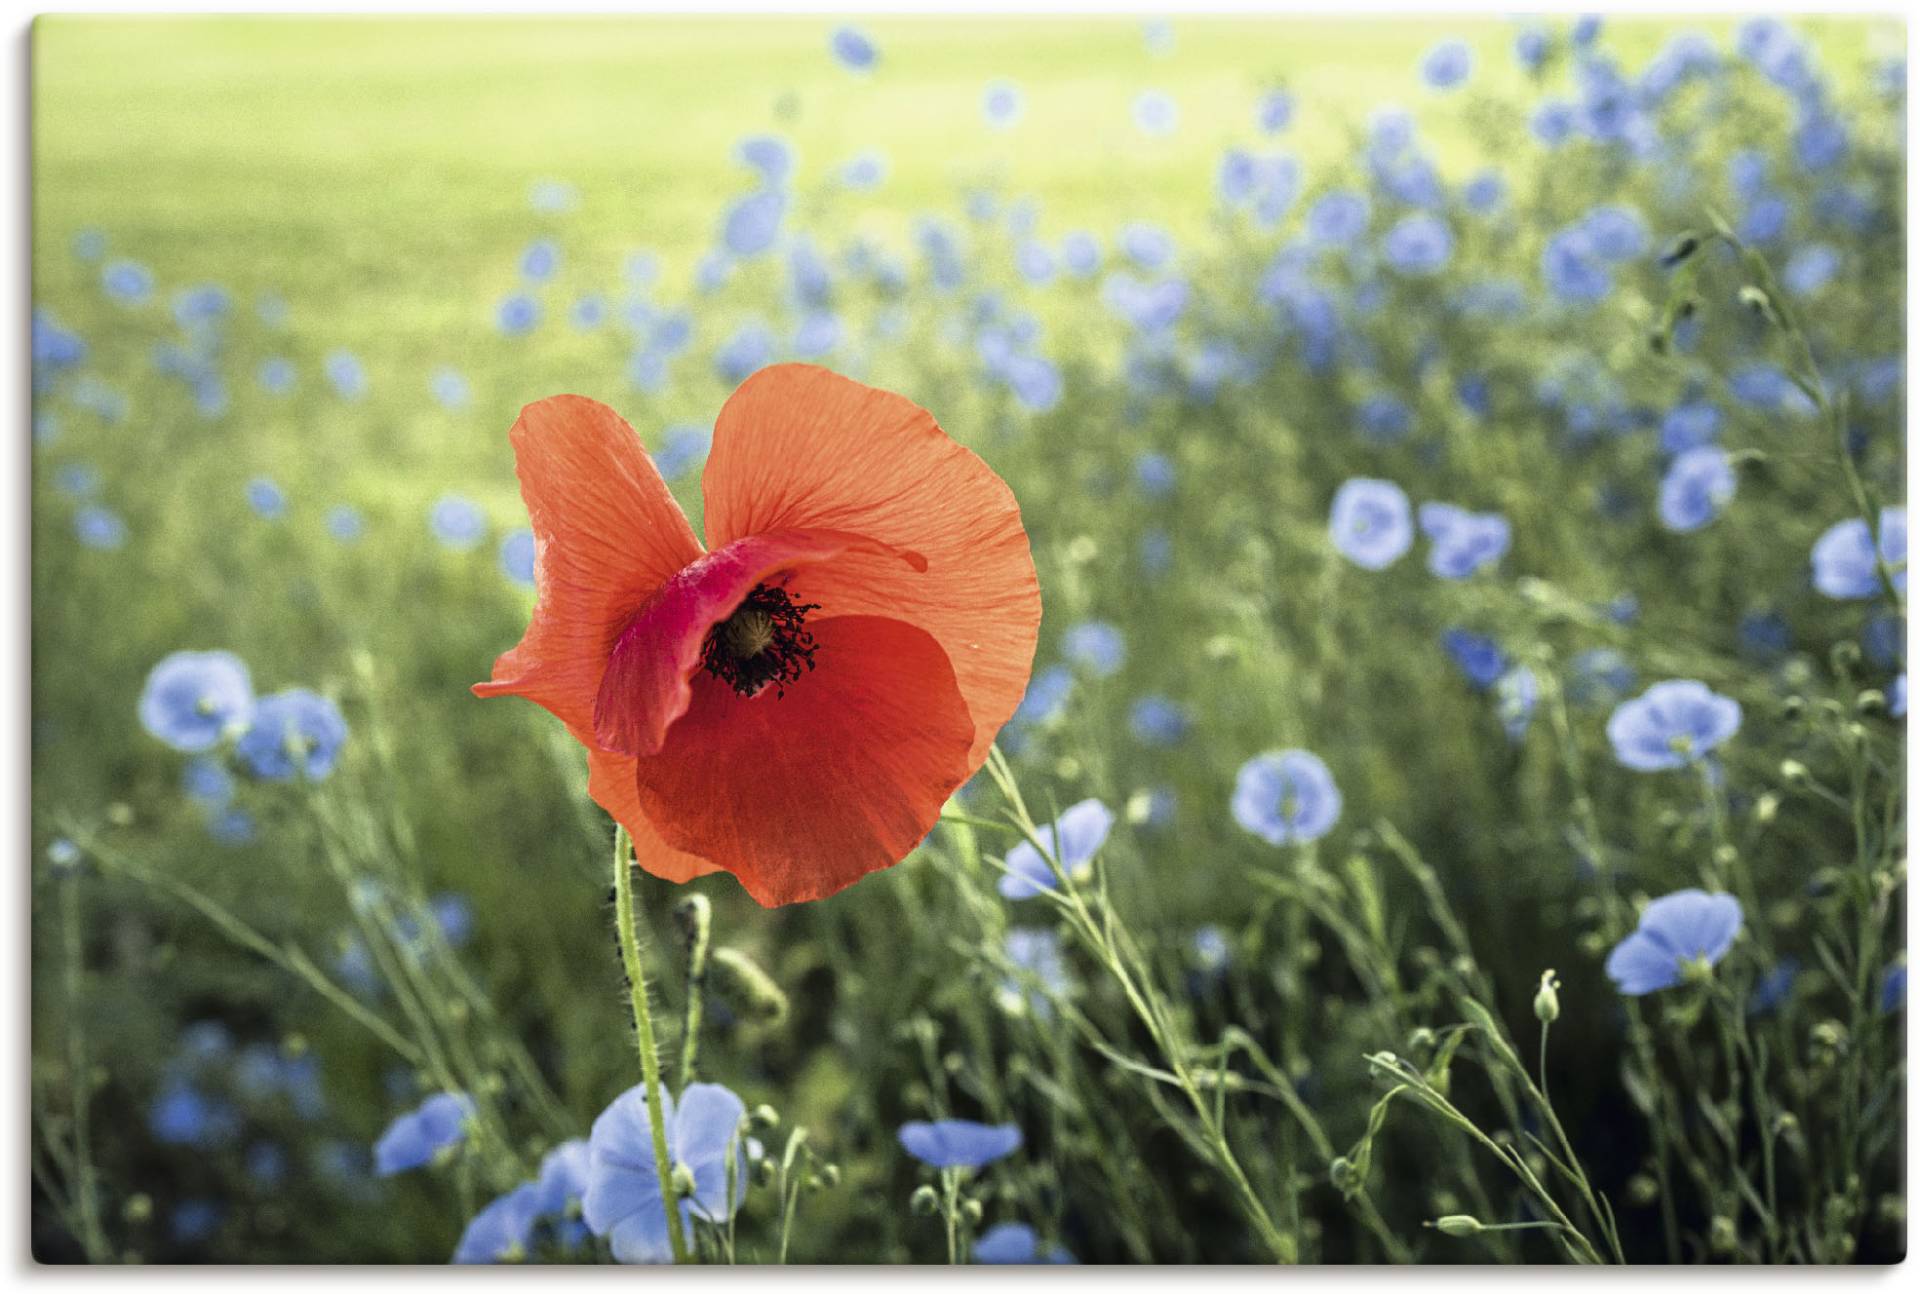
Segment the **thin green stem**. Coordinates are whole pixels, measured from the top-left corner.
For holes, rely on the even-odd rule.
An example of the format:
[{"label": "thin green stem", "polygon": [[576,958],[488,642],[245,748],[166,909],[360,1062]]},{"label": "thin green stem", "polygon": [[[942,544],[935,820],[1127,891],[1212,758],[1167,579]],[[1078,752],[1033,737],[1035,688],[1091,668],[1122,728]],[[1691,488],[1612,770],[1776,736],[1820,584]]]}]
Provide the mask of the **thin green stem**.
[{"label": "thin green stem", "polygon": [[628,981],[630,1004],[636,1030],[657,1174],[674,1262],[687,1263],[688,1251],[667,1139],[662,1098],[662,1079],[646,979],[635,927],[629,838],[624,826],[616,828],[613,863],[616,929],[623,967]]}]

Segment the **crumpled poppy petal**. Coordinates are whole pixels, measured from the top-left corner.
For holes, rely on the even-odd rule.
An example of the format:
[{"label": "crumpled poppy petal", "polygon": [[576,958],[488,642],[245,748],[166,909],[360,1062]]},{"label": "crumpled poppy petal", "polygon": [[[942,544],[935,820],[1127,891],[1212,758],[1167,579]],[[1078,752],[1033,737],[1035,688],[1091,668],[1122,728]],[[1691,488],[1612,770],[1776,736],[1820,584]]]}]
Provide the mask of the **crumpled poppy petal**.
[{"label": "crumpled poppy petal", "polygon": [[773,906],[823,897],[903,858],[930,832],[948,796],[970,775],[974,727],[945,652],[930,634],[902,620],[854,615],[808,622],[818,644],[817,667],[782,697],[739,695],[725,682],[702,673],[693,680],[691,705],[670,730],[659,754],[636,761],[638,801],[669,847],[697,854],[735,875],[758,903]]},{"label": "crumpled poppy petal", "polygon": [[862,536],[822,530],[791,530],[745,537],[710,553],[679,572],[659,588],[622,631],[607,661],[593,708],[593,731],[597,745],[606,751],[635,756],[657,754],[671,725],[686,709],[690,695],[688,678],[698,670],[708,631],[729,617],[758,584],[786,585],[781,575],[852,552],[870,552],[908,572],[925,565],[917,555],[883,551]]},{"label": "crumpled poppy petal", "polygon": [[598,750],[586,742],[589,772],[588,788],[589,796],[630,833],[638,866],[655,876],[678,884],[723,870],[698,856],[668,847],[648,820],[638,801],[635,758]]},{"label": "crumpled poppy petal", "polygon": [[1017,707],[1027,686],[1042,611],[1029,541],[1012,491],[983,461],[945,435],[929,413],[906,399],[810,365],[784,364],[762,369],[748,378],[721,408],[703,481],[707,535],[715,548],[747,535],[780,529],[823,528],[851,531],[925,557],[926,574],[912,574],[886,559],[853,555],[797,575],[788,592],[798,600],[822,604],[820,616],[881,615],[920,626],[942,646],[975,726],[969,767],[978,768],[998,731]]},{"label": "crumpled poppy petal", "polygon": [[577,731],[592,732],[592,709],[609,653],[622,628],[661,585],[703,553],[689,525],[632,428],[608,406],[578,395],[559,395],[526,405],[511,431],[517,470],[536,545],[536,607],[522,642],[497,659],[491,680],[473,687],[477,696],[522,695],[547,709]]}]

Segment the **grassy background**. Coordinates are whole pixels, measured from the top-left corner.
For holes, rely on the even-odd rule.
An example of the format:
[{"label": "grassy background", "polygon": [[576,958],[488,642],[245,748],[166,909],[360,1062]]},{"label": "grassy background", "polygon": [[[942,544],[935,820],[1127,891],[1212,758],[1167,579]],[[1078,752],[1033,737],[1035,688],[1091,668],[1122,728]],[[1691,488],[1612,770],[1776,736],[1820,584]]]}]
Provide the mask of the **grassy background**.
[{"label": "grassy background", "polygon": [[[1534,278],[1543,232],[1600,200],[1631,195],[1665,235],[1654,182],[1581,159],[1538,167],[1520,125],[1535,94],[1510,58],[1508,23],[1181,21],[1171,57],[1149,54],[1137,22],[864,20],[883,62],[863,77],[832,62],[826,22],[48,19],[34,26],[34,297],[88,339],[89,363],[129,400],[117,424],[63,407],[60,440],[35,450],[35,840],[120,807],[119,841],[326,961],[350,925],[311,806],[275,787],[242,789],[262,828],[252,847],[214,847],[178,789],[181,760],[137,731],[133,705],[152,662],[175,647],[231,647],[265,691],[305,682],[342,698],[356,739],[320,804],[340,822],[399,821],[380,862],[424,889],[459,889],[475,906],[473,960],[510,1033],[534,1051],[578,1134],[633,1069],[602,912],[606,827],[582,793],[579,755],[544,712],[466,694],[522,628],[530,597],[501,576],[493,542],[523,520],[504,431],[522,402],[563,389],[609,400],[655,445],[670,422],[708,423],[728,389],[702,357],[782,293],[778,265],[750,266],[711,300],[689,289],[725,204],[752,186],[731,152],[744,134],[780,132],[799,154],[794,217],[829,251],[857,233],[903,248],[919,212],[955,216],[970,188],[1038,199],[1041,235],[1154,219],[1179,236],[1209,323],[1231,332],[1270,253],[1216,219],[1210,196],[1221,149],[1258,144],[1253,107],[1264,88],[1289,88],[1308,192],[1354,174],[1368,116],[1389,102],[1407,106],[1450,180],[1499,160],[1521,198],[1512,222],[1463,235],[1458,261]],[[1682,540],[1644,517],[1658,465],[1644,437],[1571,454],[1522,393],[1568,355],[1596,358],[1649,406],[1678,400],[1684,384],[1642,354],[1663,281],[1636,271],[1604,312],[1511,337],[1460,329],[1437,375],[1411,363],[1443,318],[1435,289],[1413,286],[1381,327],[1382,373],[1309,380],[1292,368],[1217,401],[1138,405],[1111,370],[1114,326],[1089,285],[1027,291],[981,256],[984,277],[1040,317],[1069,382],[1061,408],[1030,419],[977,388],[930,295],[901,345],[860,356],[870,379],[910,393],[1007,476],[1022,501],[1048,601],[1040,663],[1059,660],[1062,629],[1096,615],[1126,630],[1130,660],[1114,680],[1082,680],[1068,723],[1031,744],[1021,767],[1040,803],[1174,788],[1177,831],[1118,830],[1108,856],[1116,895],[1176,979],[1195,922],[1253,928],[1245,870],[1268,860],[1223,813],[1235,768],[1264,747],[1306,745],[1328,758],[1349,804],[1326,861],[1373,849],[1365,825],[1389,816],[1438,864],[1518,1021],[1542,966],[1562,967],[1570,1019],[1555,1090],[1620,1182],[1634,1168],[1601,931],[1569,850],[1564,752],[1543,719],[1517,748],[1433,644],[1440,627],[1467,621],[1518,650],[1619,645],[1651,679],[1685,672],[1742,697],[1754,719],[1729,767],[1758,790],[1803,739],[1762,719],[1789,687],[1849,699],[1861,679],[1826,673],[1827,646],[1857,637],[1869,609],[1820,601],[1804,587],[1808,544],[1849,505],[1809,423],[1734,412],[1727,440],[1772,454],[1721,524]],[[891,1147],[892,1127],[942,1100],[1028,1122],[1035,1169],[1010,1198],[1136,1213],[1160,1258],[1250,1258],[1227,1203],[1104,1069],[1057,1055],[991,1010],[993,980],[972,958],[1008,919],[964,908],[940,847],[828,904],[764,915],[723,877],[706,881],[724,938],[751,948],[796,999],[785,1031],[726,1030],[710,1050],[709,1073],[811,1127],[847,1170],[846,1189],[811,1198],[801,1258],[933,1258],[936,1226],[905,1215],[915,1173]],[[232,1152],[194,1158],[148,1144],[136,1129],[182,1023],[217,1017],[245,1036],[315,1046],[335,1105],[330,1134],[364,1147],[398,1108],[380,1050],[180,909],[122,881],[88,890],[86,1024],[100,1067],[100,1153],[109,1201],[229,1198],[235,1221],[208,1249],[172,1246],[153,1223],[115,1225],[128,1252],[237,1258],[439,1259],[474,1203],[417,1174],[368,1199],[300,1185],[251,1195]],[[1473,500],[1514,520],[1512,573],[1543,577],[1579,616],[1528,601],[1507,581],[1440,586],[1412,558],[1371,578],[1327,552],[1326,499],[1353,474],[1396,476],[1419,498]],[[1687,885],[1703,848],[1690,787],[1620,775],[1589,710],[1573,738],[1635,888]],[[1331,952],[1296,1024],[1316,1046],[1312,1091],[1340,1143],[1365,1119],[1363,1048],[1395,1044]],[[621,329],[575,332],[563,315],[577,295],[603,291],[616,313],[630,253],[659,255],[654,302],[692,305],[697,342],[660,394],[631,390]],[[232,407],[212,420],[150,365],[175,290],[214,281],[235,295],[222,356]],[[1880,355],[1902,344],[1884,291],[1905,272],[1897,237],[1858,245],[1820,320],[1845,354]],[[1890,157],[1894,123],[1863,86],[1904,35],[1890,23],[1805,24],[1866,145]],[[1787,905],[1846,824],[1804,803],[1756,839]],[[546,235],[565,256],[532,338],[502,338],[493,321],[530,240]],[[55,471],[89,461],[133,538],[113,554],[80,549]],[[156,272],[155,300],[132,310],[106,302],[71,241],[87,228]],[[59,945],[35,928],[37,1071],[58,1091],[64,1031]],[[1349,435],[1352,401],[1388,381],[1419,410],[1416,443],[1374,448]],[[1146,691],[1176,695],[1195,715],[1195,736],[1176,751],[1143,751],[1126,736],[1127,703]],[[1449,1164],[1413,1137],[1385,1204],[1411,1237]],[[428,534],[426,508],[449,489],[480,501],[492,532],[474,553],[448,554]],[[1701,146],[1711,164],[1739,144],[1785,154],[1791,116],[1764,97]],[[1740,657],[1738,617],[1766,606],[1794,623],[1796,669],[1761,669]],[[1418,81],[1420,55],[1454,33],[1479,53],[1471,94],[1441,104]],[[1002,1075],[1016,1052],[1090,1098],[1091,1123],[1073,1123]],[[1864,411],[1875,482],[1897,495],[1904,460],[1899,406]],[[1500,380],[1502,418],[1474,424],[1452,403],[1447,378],[1473,364]],[[1248,966],[1231,1002],[1194,1008],[1208,1026],[1260,1019],[1279,982]],[[1128,494],[1133,456],[1151,448],[1176,458],[1180,488],[1151,506]],[[1434,939],[1404,888],[1388,886],[1391,942],[1411,959]],[[1670,24],[1610,23],[1607,47],[1635,69],[1673,32]],[[1133,96],[1152,87],[1177,99],[1179,130],[1150,140],[1131,124]],[[1026,113],[1009,132],[985,128],[979,96],[996,76],[1022,87]],[[846,194],[829,178],[845,159],[874,148],[892,167],[878,192]],[[319,369],[341,347],[365,363],[367,399],[337,400]],[[1149,581],[1132,555],[1150,524],[1177,538],[1171,577]],[[285,521],[267,524],[245,505],[245,482],[265,473],[287,492]],[[1367,1256],[1320,1185],[1328,1258]],[[527,197],[546,178],[578,186],[578,210],[541,216]],[[263,356],[292,357],[299,386],[275,398],[252,380]],[[1642,505],[1631,524],[1603,526],[1595,500],[1624,481]],[[446,364],[472,383],[467,409],[443,410],[427,383]],[[322,517],[343,501],[367,515],[362,543],[334,543]],[[1765,350],[1730,310],[1708,309],[1730,355]],[[1088,1258],[1139,1257],[1083,1218],[1076,1241]],[[1644,607],[1632,630],[1590,611],[1626,591]],[[284,331],[253,316],[265,294],[287,302]],[[880,308],[849,288],[848,319]],[[675,487],[697,520],[697,477]],[[656,918],[678,892],[645,888]]]}]

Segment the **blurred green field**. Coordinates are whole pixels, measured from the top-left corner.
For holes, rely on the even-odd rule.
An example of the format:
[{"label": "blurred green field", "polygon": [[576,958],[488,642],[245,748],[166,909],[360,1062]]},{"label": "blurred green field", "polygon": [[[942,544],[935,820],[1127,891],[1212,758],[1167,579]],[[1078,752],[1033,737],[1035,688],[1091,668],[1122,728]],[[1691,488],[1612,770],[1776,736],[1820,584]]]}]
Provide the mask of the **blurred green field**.
[{"label": "blurred green field", "polygon": [[[504,1156],[384,1181],[318,1172],[335,1143],[356,1154],[432,1087],[299,978],[264,963],[165,877],[332,974],[363,932],[349,898],[370,878],[397,897],[376,927],[447,891],[471,903],[471,942],[426,973],[419,1013],[473,1083],[498,1082],[512,1152],[531,1164],[637,1080],[604,899],[609,822],[585,797],[581,752],[544,711],[467,693],[522,630],[533,597],[502,572],[497,545],[525,521],[505,432],[523,403],[562,390],[605,399],[658,451],[671,424],[709,425],[732,384],[707,360],[745,322],[794,313],[784,254],[744,260],[721,290],[695,286],[725,207],[756,184],[733,154],[743,136],[779,134],[798,156],[788,220],[830,260],[846,339],[823,362],[911,396],[1004,475],[1021,501],[1047,605],[1036,669],[1066,663],[1068,628],[1101,619],[1124,632],[1125,664],[1077,673],[1070,704],[1008,745],[1035,812],[1098,796],[1121,814],[1100,874],[1197,1046],[1237,1023],[1268,1046],[1343,1152],[1380,1094],[1362,1057],[1456,1022],[1462,951],[1393,840],[1431,863],[1524,1054],[1540,971],[1565,978],[1552,1072],[1560,1113],[1634,1232],[1633,1259],[1664,1258],[1662,1208],[1636,1194],[1657,1153],[1623,1072],[1627,1017],[1601,966],[1636,898],[1696,884],[1730,831],[1767,901],[1748,921],[1812,978],[1768,1038],[1804,1115],[1862,1141],[1905,1111],[1898,1033],[1849,984],[1903,958],[1903,726],[1855,705],[1904,670],[1903,619],[1889,660],[1867,650],[1901,607],[1826,599],[1807,586],[1809,548],[1856,505],[1824,415],[1738,399],[1728,374],[1798,355],[1738,304],[1739,265],[1701,255],[1696,350],[1656,355],[1646,343],[1679,292],[1646,250],[1596,310],[1567,310],[1542,287],[1542,247],[1595,203],[1634,203],[1655,246],[1737,202],[1725,174],[1741,149],[1765,155],[1795,214],[1772,262],[1814,241],[1836,248],[1837,275],[1800,302],[1876,499],[1903,498],[1904,393],[1867,395],[1860,370],[1903,351],[1905,103],[1879,70],[1906,53],[1896,21],[1823,19],[1797,24],[1851,133],[1843,178],[1872,199],[1872,221],[1839,233],[1794,165],[1795,110],[1743,64],[1669,107],[1676,156],[1648,166],[1585,142],[1548,155],[1527,134],[1534,101],[1575,91],[1563,59],[1534,80],[1513,63],[1511,22],[1182,20],[1157,56],[1135,20],[862,20],[882,62],[855,75],[828,54],[829,20],[59,19],[33,27],[34,302],[86,341],[85,360],[37,390],[33,534],[34,847],[74,838],[101,862],[81,880],[35,871],[36,1252],[43,1260],[438,1261],[512,1174]],[[705,879],[719,939],[756,957],[793,1003],[773,1026],[718,1009],[702,1072],[803,1126],[842,1178],[804,1197],[797,1261],[944,1260],[940,1224],[907,1209],[921,1174],[893,1141],[899,1122],[943,1111],[1022,1124],[1027,1158],[978,1187],[990,1222],[1025,1217],[1090,1261],[1262,1261],[1229,1191],[1126,1066],[1008,1001],[1003,937],[1053,919],[991,895],[993,836],[945,826],[905,864],[824,903],[764,913],[726,876]],[[1266,289],[1311,200],[1337,185],[1367,186],[1368,124],[1385,105],[1407,108],[1448,192],[1497,163],[1513,196],[1492,219],[1462,214],[1445,278],[1394,277],[1363,256],[1322,271],[1359,339],[1329,371],[1303,363]],[[242,782],[254,839],[221,845],[180,786],[184,760],[140,731],[134,707],[152,664],[180,648],[236,651],[262,693],[301,683],[338,699],[354,731],[337,773],[313,789]],[[1730,826],[1705,812],[1694,778],[1625,773],[1607,748],[1608,703],[1578,697],[1572,659],[1599,646],[1621,652],[1639,681],[1693,677],[1743,702],[1746,728],[1722,754]],[[161,1145],[147,1125],[184,1028],[200,1020],[322,1066],[328,1116],[251,1107],[246,1135],[209,1151]],[[1515,539],[1496,574],[1441,582],[1416,554],[1371,574],[1328,545],[1329,498],[1354,475],[1504,514]],[[1168,359],[1117,324],[1097,281],[1022,284],[1011,267],[1024,199],[1044,240],[1084,227],[1108,245],[1129,221],[1164,226],[1193,297]],[[1322,1263],[1400,1257],[1329,1179],[1328,1157],[1274,1105],[1237,1100],[1230,1127],[1303,1256]],[[1396,1107],[1372,1185],[1386,1228],[1423,1260],[1554,1259],[1540,1234],[1445,1246],[1421,1221],[1476,1202],[1472,1156]],[[1298,745],[1327,759],[1347,808],[1318,853],[1265,849],[1226,813],[1237,769],[1258,751]],[[1717,402],[1740,493],[1710,528],[1683,536],[1656,524],[1662,414],[1695,399]],[[1865,1155],[1849,1188],[1824,1124],[1786,1197],[1879,1260],[1904,1252],[1898,1154]],[[1225,212],[1214,193],[1224,149],[1284,149],[1302,162],[1301,200],[1270,230]],[[177,293],[210,283],[231,295],[209,351],[226,403],[210,416],[163,366]],[[1009,314],[1034,321],[1065,395],[1034,411],[982,376],[977,335]],[[1497,698],[1468,688],[1437,640],[1459,625],[1493,636],[1540,684],[1514,741]],[[1786,1253],[1730,1187],[1691,1182],[1675,1162],[1686,1258],[1704,1257],[1719,1212],[1738,1216],[1743,1260]],[[629,381],[628,303],[689,312],[695,340],[655,391]],[[1161,1065],[1124,995],[1077,951],[1072,1001],[1124,1057]],[[1734,48],[1735,22],[1609,22],[1606,53],[1638,71],[1682,29]],[[74,1234],[66,1152],[87,1107],[105,1253]],[[643,881],[669,1036],[682,996],[668,911],[681,889]],[[914,248],[926,213],[964,231],[965,286],[939,291]],[[1652,1015],[1685,1082],[1719,1083],[1709,1029]],[[1470,89],[1444,98],[1420,83],[1419,60],[1451,35],[1476,53]],[[1454,288],[1497,275],[1522,286],[1527,314],[1495,322],[1458,308]],[[1196,344],[1218,340],[1265,366],[1210,393],[1188,383]],[[486,534],[471,550],[437,542],[427,512],[450,492],[479,503]],[[1178,742],[1141,740],[1131,710],[1144,697],[1176,698],[1191,722]],[[102,260],[151,267],[152,300],[123,306],[101,292]],[[1356,434],[1366,400],[1391,392],[1416,429],[1389,442]],[[122,547],[76,543],[76,517],[92,502],[125,520]],[[1178,102],[1178,129],[1149,138],[1129,115],[1148,88]],[[1019,122],[989,131],[980,95],[998,77],[1025,93]],[[856,242],[913,267],[898,292],[860,278]],[[742,1259],[765,1260],[777,1212],[762,1193],[749,1205]],[[501,300],[526,289],[545,310],[527,337],[502,335]],[[886,182],[863,194],[832,177],[867,150],[888,156]],[[340,399],[322,373],[339,350],[365,365],[365,398]],[[1254,105],[1277,86],[1296,101],[1285,135],[1259,136]],[[1193,951],[1201,926],[1227,931],[1232,969],[1215,980]],[[287,1149],[294,1172],[263,1187],[245,1154],[264,1141]],[[1856,1045],[1822,1070],[1809,1030],[1843,1019]],[[536,238],[560,248],[558,273],[528,289],[520,258]],[[183,1240],[169,1211],[213,1199],[224,1223]],[[1747,939],[1725,977],[1745,994],[1771,966]],[[1142,455],[1164,455],[1178,484],[1149,496],[1137,475]],[[529,194],[551,180],[578,190],[574,210],[535,211]],[[246,488],[264,476],[285,493],[285,517],[261,517]],[[1756,655],[1744,626],[1766,612],[1788,645]],[[1506,1095],[1473,1078],[1461,1103],[1494,1120]],[[1882,899],[1811,877],[1897,875]],[[388,987],[362,998],[406,1027],[414,1013]],[[570,327],[570,303],[604,296],[605,324]],[[430,394],[449,366],[470,388],[460,409]],[[1836,797],[1800,794],[1780,772],[1790,758]],[[293,363],[290,394],[256,380],[269,357]],[[330,508],[364,517],[356,543],[329,534]],[[1455,395],[1475,375],[1494,392],[1483,416]],[[125,401],[117,418],[89,406],[89,379]],[[698,473],[672,483],[698,527]],[[974,787],[966,812],[996,815],[993,788]],[[1523,1210],[1504,1182],[1478,1208]],[[634,253],[658,258],[651,283],[627,275]],[[1614,421],[1577,435],[1575,409]]]}]

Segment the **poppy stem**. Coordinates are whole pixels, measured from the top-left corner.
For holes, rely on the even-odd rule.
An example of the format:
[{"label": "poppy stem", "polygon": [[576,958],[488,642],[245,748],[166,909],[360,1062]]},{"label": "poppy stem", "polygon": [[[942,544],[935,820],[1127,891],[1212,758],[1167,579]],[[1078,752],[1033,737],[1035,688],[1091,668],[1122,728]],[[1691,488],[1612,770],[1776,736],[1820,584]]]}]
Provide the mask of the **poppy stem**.
[{"label": "poppy stem", "polygon": [[624,826],[617,826],[614,846],[613,881],[617,935],[637,1036],[655,1162],[674,1263],[681,1264],[689,1259],[667,1138],[662,1098],[662,1078],[646,979],[635,929],[630,838]]}]

